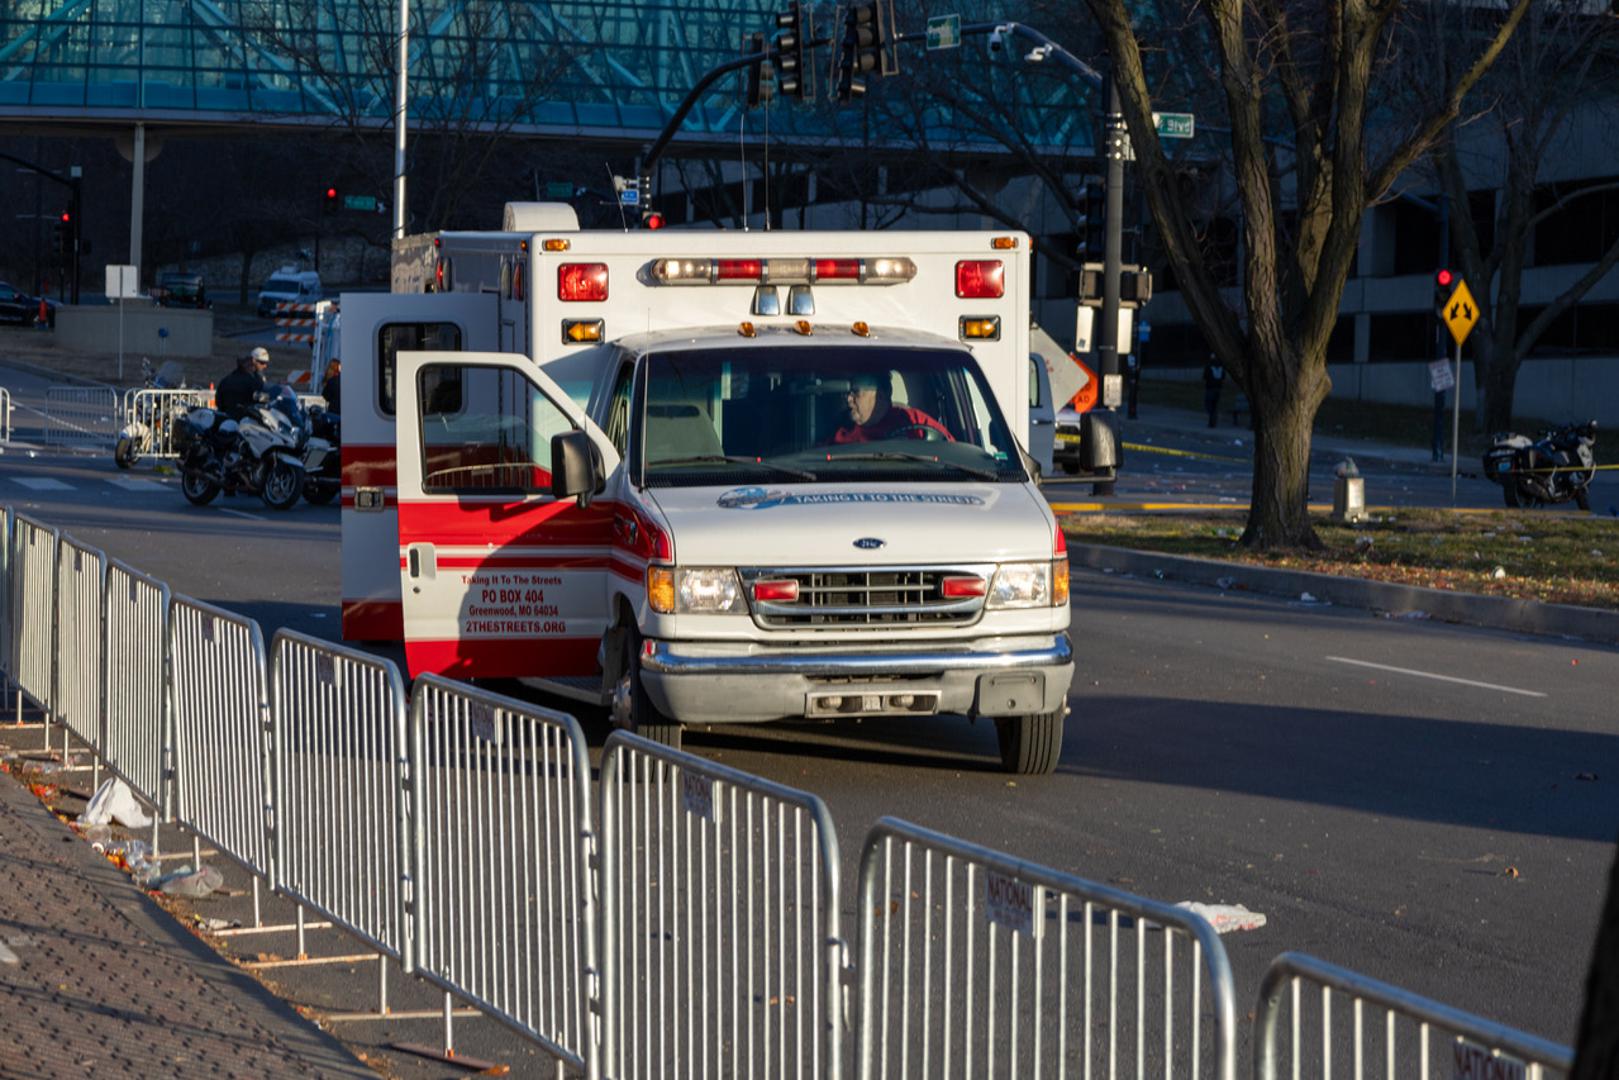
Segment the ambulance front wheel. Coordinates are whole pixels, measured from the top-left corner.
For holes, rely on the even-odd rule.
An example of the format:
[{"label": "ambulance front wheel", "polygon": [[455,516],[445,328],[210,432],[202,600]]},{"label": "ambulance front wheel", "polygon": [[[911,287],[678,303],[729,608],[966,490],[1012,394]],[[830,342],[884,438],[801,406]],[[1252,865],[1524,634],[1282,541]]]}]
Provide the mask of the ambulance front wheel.
[{"label": "ambulance front wheel", "polygon": [[635,733],[657,743],[679,750],[682,743],[681,724],[663,715],[647,694],[641,678],[640,660],[642,637],[632,629],[622,635],[625,653],[621,659],[619,679],[614,689],[612,701],[612,719],[615,726]]},{"label": "ambulance front wheel", "polygon": [[1055,771],[1062,747],[1066,710],[1051,713],[995,718],[998,746],[1004,771],[1021,775],[1045,775]]}]

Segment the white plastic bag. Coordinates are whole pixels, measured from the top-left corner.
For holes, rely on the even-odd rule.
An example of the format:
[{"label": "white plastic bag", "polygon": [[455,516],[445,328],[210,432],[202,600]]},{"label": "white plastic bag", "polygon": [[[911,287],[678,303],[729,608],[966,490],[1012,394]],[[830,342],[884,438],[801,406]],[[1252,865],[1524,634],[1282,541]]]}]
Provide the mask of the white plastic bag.
[{"label": "white plastic bag", "polygon": [[1221,905],[1184,901],[1174,905],[1203,917],[1219,935],[1234,931],[1258,929],[1266,925],[1266,915],[1251,911],[1242,905]]},{"label": "white plastic bag", "polygon": [[152,821],[142,809],[129,787],[120,779],[110,778],[101,784],[77,820],[84,825],[104,825],[111,821],[130,829],[148,827]]}]

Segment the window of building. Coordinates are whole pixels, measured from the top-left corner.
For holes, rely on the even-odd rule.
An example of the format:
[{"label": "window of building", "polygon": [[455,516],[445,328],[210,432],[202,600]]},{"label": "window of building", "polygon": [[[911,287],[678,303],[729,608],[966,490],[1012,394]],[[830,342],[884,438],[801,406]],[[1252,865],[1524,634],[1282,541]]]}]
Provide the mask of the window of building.
[{"label": "window of building", "polygon": [[1533,266],[1545,266],[1585,263],[1599,260],[1603,252],[1619,238],[1619,190],[1604,190],[1581,194],[1574,193],[1597,184],[1619,182],[1619,176],[1564,184],[1543,185],[1536,190],[1535,203],[1536,213],[1556,205],[1561,199],[1573,195],[1560,208],[1537,225],[1534,232]]},{"label": "window of building", "polygon": [[1434,329],[1435,319],[1430,313],[1424,311],[1378,314],[1372,314],[1370,322],[1369,360],[1373,362],[1421,360],[1431,359],[1439,355],[1439,348]]}]

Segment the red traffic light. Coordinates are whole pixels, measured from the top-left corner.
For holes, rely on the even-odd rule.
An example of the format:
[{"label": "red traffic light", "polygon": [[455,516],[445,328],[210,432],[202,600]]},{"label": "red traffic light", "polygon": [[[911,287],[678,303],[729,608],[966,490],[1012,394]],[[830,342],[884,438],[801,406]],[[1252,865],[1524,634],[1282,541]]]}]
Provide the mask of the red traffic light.
[{"label": "red traffic light", "polygon": [[1435,278],[1437,285],[1444,287],[1448,287],[1453,284],[1454,276],[1452,272],[1448,269],[1441,269],[1437,271]]},{"label": "red traffic light", "polygon": [[654,212],[647,215],[645,222],[645,228],[652,230],[662,229],[666,223],[663,214]]},{"label": "red traffic light", "polygon": [[336,200],[338,193],[336,187],[328,187],[325,191],[325,197],[329,200]]},{"label": "red traffic light", "polygon": [[64,224],[71,223],[71,214],[68,210],[61,213],[60,219]]}]

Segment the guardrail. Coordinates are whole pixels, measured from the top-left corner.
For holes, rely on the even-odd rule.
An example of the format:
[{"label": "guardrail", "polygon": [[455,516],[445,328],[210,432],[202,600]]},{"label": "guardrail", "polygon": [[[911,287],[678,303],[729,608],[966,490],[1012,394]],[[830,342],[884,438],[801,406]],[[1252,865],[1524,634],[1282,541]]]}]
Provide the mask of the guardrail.
[{"label": "guardrail", "polygon": [[178,456],[175,446],[175,416],[181,410],[205,405],[212,394],[209,390],[200,389],[142,388],[125,392],[123,404],[123,428],[132,431],[135,435],[127,452],[130,463],[139,458],[173,459]]},{"label": "guardrail", "polygon": [[[25,515],[13,514],[9,569],[11,582],[15,661],[13,678],[18,688],[45,711],[47,725],[53,704],[54,674],[57,623],[55,606],[56,562],[60,532]],[[43,633],[27,632],[42,628]]]},{"label": "guardrail", "polygon": [[52,385],[47,388],[43,440],[46,445],[67,446],[100,449],[113,447],[122,421],[117,392],[113,387]]},{"label": "guardrail", "polygon": [[257,622],[195,600],[175,595],[170,605],[169,642],[175,771],[175,820],[197,837],[207,841],[257,877],[269,879],[270,849],[267,836],[271,813],[268,750],[265,739],[269,715],[264,642]]},{"label": "guardrail", "polygon": [[573,717],[427,674],[415,681],[410,722],[414,841],[409,865],[414,901],[414,940],[410,965],[416,974],[458,996],[532,1040],[572,1068],[600,1076],[590,1005],[597,937],[588,764],[584,736]]},{"label": "guardrail", "polygon": [[[1211,926],[1193,913],[1060,872],[899,820],[885,817],[868,834],[860,868],[858,1075],[862,1080],[897,1075],[1086,1075],[1105,1067],[1109,1076],[1125,1073],[1235,1080],[1236,1048],[1235,994],[1226,954]],[[1120,982],[1135,992],[1121,1001]],[[1184,1000],[1177,1006],[1177,969]],[[1201,984],[1207,976],[1208,1009]]]},{"label": "guardrail", "polygon": [[727,1075],[788,1075],[790,1062],[811,1076],[840,1077],[843,1057],[839,991],[843,955],[839,931],[839,856],[830,815],[818,797],[617,731],[607,739],[601,763],[602,837],[601,845],[603,1052],[605,1074],[614,1078]]},{"label": "guardrail", "polygon": [[106,556],[100,550],[83,545],[70,537],[61,537],[57,550],[55,615],[57,628],[56,687],[51,709],[64,728],[62,760],[69,760],[68,731],[94,750],[97,780],[103,745],[102,720],[103,692],[103,606],[105,598]]},{"label": "guardrail", "polygon": [[296,632],[281,629],[273,639],[270,690],[272,721],[271,753],[274,852],[272,888],[317,911],[385,955],[401,960],[405,957],[404,905],[401,893],[408,822],[403,816],[408,801],[401,791],[406,740],[406,702],[402,680],[392,662]]},{"label": "guardrail", "polygon": [[168,691],[167,657],[170,593],[168,586],[114,559],[107,563],[105,594],[105,733],[102,753],[108,768],[157,810],[156,818],[165,819],[173,812],[166,780],[173,764],[165,760],[172,751],[171,703]]},{"label": "guardrail", "polygon": [[[1440,1074],[1458,1077],[1521,1077],[1538,1080],[1548,1068],[1567,1073],[1573,1069],[1572,1049],[1484,1019],[1392,985],[1300,953],[1288,952],[1275,957],[1262,980],[1255,1017],[1254,1080],[1278,1080],[1284,1056],[1279,1043],[1284,1000],[1291,1003],[1290,1076],[1299,1077],[1306,1055],[1304,998],[1300,990],[1305,981],[1319,987],[1319,1067],[1309,1074],[1331,1077],[1335,1060],[1349,1059],[1355,1077],[1362,1076],[1368,1056],[1364,1004],[1384,1009],[1380,1046],[1374,1038],[1373,1050],[1382,1050],[1385,1077],[1403,1074],[1433,1075],[1433,1056],[1436,1048],[1441,1056]],[[1332,995],[1335,990],[1351,998],[1352,1027],[1346,1044],[1341,1027],[1336,1042],[1332,1022]],[[1440,1048],[1432,1047],[1432,1028],[1453,1036]],[[1409,1032],[1404,1040],[1398,1033],[1403,1026]]]}]

